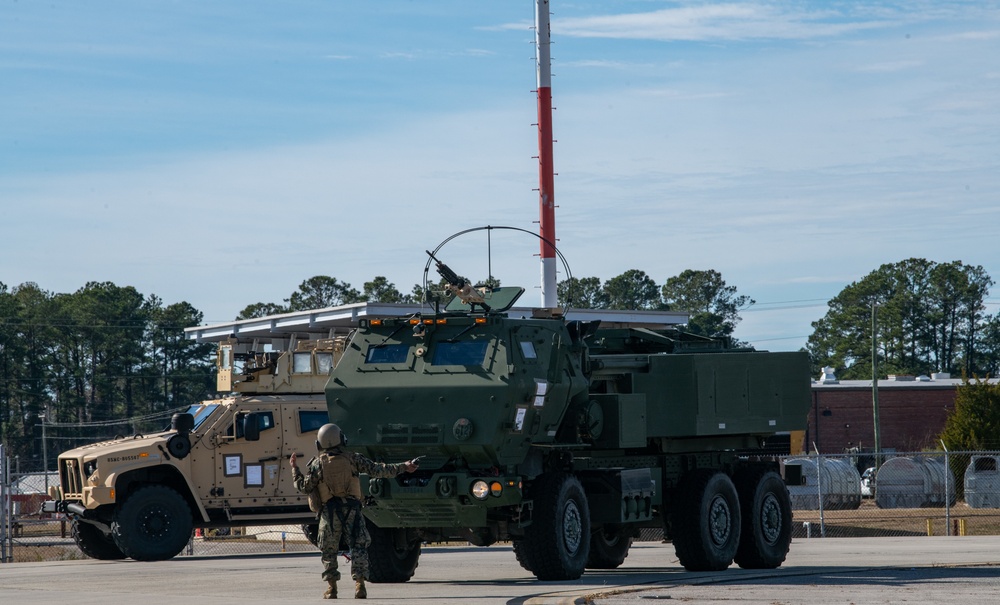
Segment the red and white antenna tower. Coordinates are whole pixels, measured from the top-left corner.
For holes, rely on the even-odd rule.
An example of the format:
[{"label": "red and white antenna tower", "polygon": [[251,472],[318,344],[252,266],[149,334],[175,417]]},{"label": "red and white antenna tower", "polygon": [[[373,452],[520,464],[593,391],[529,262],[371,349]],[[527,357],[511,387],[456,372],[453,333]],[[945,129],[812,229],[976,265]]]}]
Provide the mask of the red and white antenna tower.
[{"label": "red and white antenna tower", "polygon": [[554,178],[552,114],[549,0],[535,0],[536,66],[537,86],[539,168],[539,224],[541,268],[541,307],[546,308],[554,308],[558,307],[556,269],[556,250]]}]

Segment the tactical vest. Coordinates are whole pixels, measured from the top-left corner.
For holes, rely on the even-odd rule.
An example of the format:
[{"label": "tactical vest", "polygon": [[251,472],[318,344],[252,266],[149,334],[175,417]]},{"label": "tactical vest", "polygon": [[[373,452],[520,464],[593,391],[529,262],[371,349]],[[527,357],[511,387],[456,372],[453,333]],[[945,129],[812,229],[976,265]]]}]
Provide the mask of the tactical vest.
[{"label": "tactical vest", "polygon": [[318,486],[320,504],[325,504],[330,498],[335,497],[343,499],[352,498],[360,501],[362,497],[359,477],[355,474],[351,460],[350,454],[344,453],[332,454],[324,451],[319,457],[322,479]]}]

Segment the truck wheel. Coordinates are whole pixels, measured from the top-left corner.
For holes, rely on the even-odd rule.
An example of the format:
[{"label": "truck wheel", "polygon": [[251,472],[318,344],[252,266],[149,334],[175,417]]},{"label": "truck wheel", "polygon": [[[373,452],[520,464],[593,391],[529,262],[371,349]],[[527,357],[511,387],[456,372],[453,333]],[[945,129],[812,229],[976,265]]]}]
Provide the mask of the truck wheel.
[{"label": "truck wheel", "polygon": [[590,551],[586,567],[590,569],[615,569],[622,565],[627,556],[633,540],[631,531],[612,526],[605,526],[598,529],[591,534]]},{"label": "truck wheel", "polygon": [[368,548],[369,558],[369,580],[374,583],[400,583],[408,581],[412,577],[417,566],[422,546],[418,540],[401,546],[396,540],[396,533],[406,531],[401,529],[385,528],[379,528],[366,519],[367,526],[371,539],[371,543]]},{"label": "truck wheel", "polygon": [[790,499],[787,488],[779,475],[772,471],[752,473],[736,478],[743,518],[740,543],[734,560],[741,568],[752,569],[771,569],[779,567],[785,560],[791,540],[791,523],[792,515]]},{"label": "truck wheel", "polygon": [[117,546],[110,535],[105,534],[92,524],[74,520],[72,524],[72,535],[75,542],[83,554],[91,558],[102,560],[118,560],[126,558],[125,554]]},{"label": "truck wheel", "polygon": [[580,481],[574,476],[561,473],[542,475],[531,490],[534,506],[533,519],[523,539],[523,545],[528,551],[527,561],[534,567],[532,571],[539,580],[556,581],[577,579],[583,574],[590,550],[590,520],[588,504]]},{"label": "truck wheel", "polygon": [[512,540],[512,546],[516,559],[523,569],[534,574],[535,572],[535,565],[533,560],[531,557],[531,552],[524,539]]},{"label": "truck wheel", "polygon": [[740,541],[741,521],[740,507],[736,489],[730,478],[724,473],[708,469],[697,469],[684,475],[677,490],[677,501],[672,523],[675,552],[682,566],[689,571],[718,571],[726,569],[732,563]]},{"label": "truck wheel", "polygon": [[181,552],[191,537],[193,524],[190,508],[182,496],[172,488],[161,485],[149,485],[139,489],[129,496],[116,512],[112,524],[112,535],[115,543],[127,557],[142,561],[168,560]]},{"label": "truck wheel", "polygon": [[315,523],[311,524],[304,524],[301,526],[303,533],[305,537],[314,547],[318,547],[318,524]]}]

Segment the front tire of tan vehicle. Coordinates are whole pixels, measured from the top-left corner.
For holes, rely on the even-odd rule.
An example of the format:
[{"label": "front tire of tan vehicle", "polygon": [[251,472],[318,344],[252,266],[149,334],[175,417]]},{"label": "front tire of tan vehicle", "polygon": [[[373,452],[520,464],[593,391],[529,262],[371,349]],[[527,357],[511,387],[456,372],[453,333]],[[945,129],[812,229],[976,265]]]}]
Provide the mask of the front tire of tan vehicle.
[{"label": "front tire of tan vehicle", "polygon": [[317,522],[312,524],[303,524],[301,528],[305,537],[309,543],[318,548],[319,547],[318,540],[318,532],[319,528]]},{"label": "front tire of tan vehicle", "polygon": [[149,485],[135,490],[116,511],[112,525],[112,536],[115,543],[127,557],[142,561],[153,561],[170,559],[181,552],[190,539],[193,527],[190,508],[182,496],[172,488],[161,485]]},{"label": "front tire of tan vehicle", "polygon": [[119,560],[127,557],[114,542],[111,535],[105,534],[92,524],[74,520],[72,526],[72,535],[76,544],[84,555],[99,560]]}]

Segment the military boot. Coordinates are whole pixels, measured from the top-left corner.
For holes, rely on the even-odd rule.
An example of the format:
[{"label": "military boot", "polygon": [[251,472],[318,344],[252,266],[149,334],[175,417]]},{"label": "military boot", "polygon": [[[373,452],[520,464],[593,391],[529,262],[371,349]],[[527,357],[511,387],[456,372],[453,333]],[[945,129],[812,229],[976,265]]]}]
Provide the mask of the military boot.
[{"label": "military boot", "polygon": [[323,596],[324,599],[337,599],[337,588],[336,581],[330,581],[329,586]]},{"label": "military boot", "polygon": [[361,580],[356,580],[355,587],[355,599],[364,599],[367,597],[367,593],[365,583],[363,579]]}]

